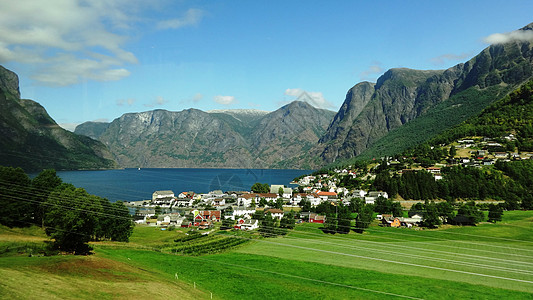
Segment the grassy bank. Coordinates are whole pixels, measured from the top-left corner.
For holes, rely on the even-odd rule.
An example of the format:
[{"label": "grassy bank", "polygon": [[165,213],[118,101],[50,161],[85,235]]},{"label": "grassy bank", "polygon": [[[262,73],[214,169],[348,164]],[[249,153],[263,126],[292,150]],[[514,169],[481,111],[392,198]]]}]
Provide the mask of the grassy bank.
[{"label": "grassy bank", "polygon": [[[150,227],[136,227],[130,243],[94,243],[95,255],[84,257],[66,256],[44,257],[30,257],[25,253],[10,252],[0,258],[0,295],[16,298],[149,298],[156,299],[172,297],[183,298],[247,299],[266,298],[299,299],[376,299],[385,297],[435,299],[465,298],[472,299],[531,299],[533,288],[533,212],[505,212],[503,221],[496,224],[484,223],[474,227],[443,227],[437,230],[417,230],[371,227],[364,234],[326,235],[319,228],[320,224],[300,224],[286,237],[267,239],[254,239],[233,249],[214,255],[186,256],[173,254],[165,250],[186,234],[181,230],[163,231]],[[38,228],[15,231],[0,227],[0,237],[9,237],[0,243],[31,243],[42,244],[46,238]],[[28,283],[28,288],[20,289],[20,282]],[[246,234],[240,233],[239,238],[247,238]]]}]

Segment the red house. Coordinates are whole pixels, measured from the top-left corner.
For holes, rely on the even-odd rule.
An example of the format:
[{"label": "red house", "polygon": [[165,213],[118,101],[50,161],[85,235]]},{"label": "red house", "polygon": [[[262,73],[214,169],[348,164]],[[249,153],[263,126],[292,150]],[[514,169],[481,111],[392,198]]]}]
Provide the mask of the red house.
[{"label": "red house", "polygon": [[326,216],[320,215],[313,213],[312,212],[309,216],[309,223],[321,223],[323,224],[325,222]]}]

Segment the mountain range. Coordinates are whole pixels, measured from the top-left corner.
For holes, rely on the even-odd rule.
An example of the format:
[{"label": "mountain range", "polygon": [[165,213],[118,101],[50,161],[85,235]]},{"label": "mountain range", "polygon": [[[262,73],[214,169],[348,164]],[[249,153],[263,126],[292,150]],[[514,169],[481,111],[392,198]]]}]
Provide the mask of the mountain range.
[{"label": "mountain range", "polygon": [[[121,167],[301,168],[314,169],[332,163],[341,163],[352,159],[369,158],[395,154],[428,140],[447,129],[477,115],[485,108],[533,78],[533,47],[531,39],[515,39],[504,43],[491,45],[469,60],[445,70],[416,70],[400,68],[387,70],[375,83],[361,82],[349,89],[343,104],[337,113],[316,108],[303,101],[295,101],[272,112],[253,110],[218,110],[205,112],[197,109],[189,109],[177,112],[158,110],[125,114],[109,123],[87,122],[79,125],[73,134],[61,129],[48,115],[42,106],[33,101],[20,99],[17,75],[5,69],[0,68],[0,124],[1,164],[20,165],[25,167],[56,166],[60,168],[114,167],[111,157]],[[533,33],[533,23],[519,30]]]},{"label": "mountain range", "polygon": [[[480,113],[484,108],[524,83],[533,76],[533,48],[531,40],[513,40],[506,43],[491,45],[470,60],[445,70],[431,70],[391,69],[384,73],[375,83],[363,82],[356,85],[349,90],[343,105],[314,149],[314,154],[320,156],[322,164],[353,158],[357,156],[367,158],[394,154],[425,141],[448,128]],[[533,31],[533,23],[524,27],[519,31]]]},{"label": "mountain range", "polygon": [[318,109],[303,101],[294,101],[273,112],[266,112],[254,110],[219,110],[207,112],[195,109],[189,109],[177,112],[162,110],[156,110],[138,113],[128,113],[109,123],[86,122],[76,127],[75,133],[92,137],[101,141],[111,150],[120,166],[125,167],[177,167],[274,168],[289,167],[288,160],[296,154],[304,153],[314,147],[319,138],[324,134],[334,115],[333,111]]}]

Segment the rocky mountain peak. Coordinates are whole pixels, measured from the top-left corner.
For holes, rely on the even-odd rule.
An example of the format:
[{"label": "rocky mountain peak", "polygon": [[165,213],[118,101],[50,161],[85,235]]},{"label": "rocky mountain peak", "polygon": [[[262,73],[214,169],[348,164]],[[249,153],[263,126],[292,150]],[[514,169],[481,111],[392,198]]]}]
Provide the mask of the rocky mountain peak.
[{"label": "rocky mountain peak", "polygon": [[7,69],[0,65],[0,91],[4,91],[12,95],[18,99],[20,99],[19,80],[18,75],[15,73]]}]

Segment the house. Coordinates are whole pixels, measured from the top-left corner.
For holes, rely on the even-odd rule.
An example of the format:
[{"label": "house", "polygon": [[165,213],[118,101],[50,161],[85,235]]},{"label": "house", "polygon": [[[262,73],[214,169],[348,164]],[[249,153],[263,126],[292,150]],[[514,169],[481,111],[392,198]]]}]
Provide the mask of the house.
[{"label": "house", "polygon": [[496,152],[493,154],[495,158],[507,158],[507,156],[508,156],[506,152]]},{"label": "house", "polygon": [[219,222],[221,219],[221,211],[217,210],[208,210],[204,211],[200,211],[199,214],[200,215],[202,216],[204,220],[208,220],[214,222]]},{"label": "house", "polygon": [[285,187],[282,185],[271,185],[270,189],[270,193],[273,194],[279,195],[279,190],[280,188],[283,189],[282,197],[288,199],[290,199],[292,195],[292,189],[290,188]]},{"label": "house", "polygon": [[304,193],[296,193],[291,197],[290,204],[295,205],[299,205],[299,204],[302,200],[307,199],[308,194]]},{"label": "house", "polygon": [[337,199],[337,193],[335,192],[324,192],[322,191],[317,193],[318,197],[323,201],[326,201],[332,199]]},{"label": "house", "polygon": [[402,226],[400,221],[399,218],[382,218],[382,225],[385,227],[395,227],[397,228]]},{"label": "house", "polygon": [[278,194],[276,193],[261,193],[259,194],[258,194],[260,198],[265,198],[266,201],[276,201],[278,197]]},{"label": "house", "polygon": [[226,201],[225,198],[216,198],[215,200],[214,198],[212,205],[215,206],[221,206],[225,205]]},{"label": "house", "polygon": [[352,193],[354,197],[363,198],[366,196],[367,192],[363,190],[356,190]]},{"label": "house", "polygon": [[183,228],[191,228],[192,226],[192,222],[188,221],[187,222],[185,218],[185,222],[184,220],[181,224],[182,229]]},{"label": "house", "polygon": [[174,192],[170,190],[165,190],[163,191],[155,191],[152,195],[152,201],[160,201],[169,198],[174,198]]},{"label": "house", "polygon": [[192,206],[194,201],[192,198],[187,197],[183,197],[181,198],[179,197],[175,199],[174,203],[176,207],[188,207]]},{"label": "house", "polygon": [[251,217],[256,211],[256,209],[251,207],[239,206],[232,206],[232,211],[227,212],[224,216],[224,218],[230,218],[233,220],[237,220],[239,215],[240,216],[244,216]]},{"label": "house", "polygon": [[308,215],[310,216],[309,217],[308,222],[311,223],[319,223],[323,224],[325,222],[326,218],[326,216],[315,214],[317,213],[312,213]]},{"label": "house", "polygon": [[412,216],[414,217],[400,217],[399,220],[402,226],[405,226],[409,228],[413,226],[414,225],[419,225],[422,221],[423,220],[421,216],[417,215]]},{"label": "house", "polygon": [[273,218],[277,218],[277,219],[281,220],[284,214],[283,210],[279,209],[266,209],[265,212],[266,213],[270,212]]},{"label": "house", "polygon": [[321,200],[321,198],[315,193],[311,193],[313,194],[308,194],[307,199],[311,204],[312,206],[316,206],[320,204]]},{"label": "house", "polygon": [[383,191],[369,191],[367,194],[368,197],[372,197],[376,198],[381,197],[388,199],[388,193]]},{"label": "house", "polygon": [[259,223],[257,219],[248,219],[243,221],[240,225],[240,229],[243,230],[253,230],[258,228],[259,227]]},{"label": "house", "polygon": [[207,220],[201,222],[197,225],[198,229],[208,229],[212,227],[212,222],[211,222]]}]

